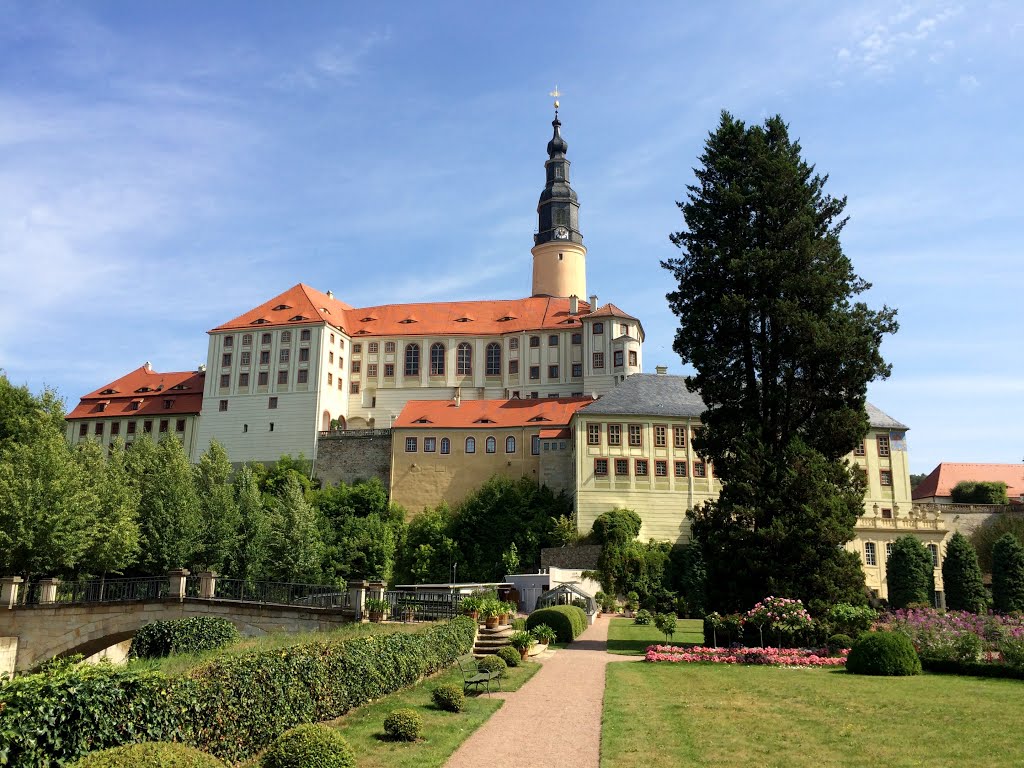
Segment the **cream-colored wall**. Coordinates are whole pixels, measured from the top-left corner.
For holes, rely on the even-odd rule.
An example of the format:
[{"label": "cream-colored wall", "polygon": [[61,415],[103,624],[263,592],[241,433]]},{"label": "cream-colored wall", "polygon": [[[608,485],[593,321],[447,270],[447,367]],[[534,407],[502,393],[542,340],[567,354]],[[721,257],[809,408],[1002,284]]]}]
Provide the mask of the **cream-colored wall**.
[{"label": "cream-colored wall", "polygon": [[569,297],[574,295],[582,300],[586,300],[586,248],[580,244],[568,241],[550,241],[536,246],[532,249],[533,261],[532,295],[539,296]]},{"label": "cream-colored wall", "polygon": [[[927,545],[932,544],[938,547],[938,559],[934,574],[936,591],[943,591],[941,567],[945,551],[945,543],[950,533],[940,515],[924,513],[920,510],[907,510],[901,516],[888,519],[875,516],[872,512],[859,519],[855,531],[855,539],[846,544],[846,549],[857,554],[861,561],[867,587],[875,592],[878,597],[887,598],[886,545],[892,544],[896,539],[906,535],[913,535]],[[869,565],[867,561],[866,546],[869,542],[875,544],[875,565]]]},{"label": "cream-colored wall", "polygon": [[[154,414],[132,418],[124,416],[105,418],[76,419],[67,422],[66,437],[72,446],[85,439],[98,440],[109,447],[120,436],[128,445],[145,433],[145,422],[151,422],[152,430],[150,436],[155,442],[173,434],[182,443],[187,455],[194,461],[198,459],[196,451],[198,428],[200,417],[195,414],[169,414],[165,416]],[[114,423],[118,424],[119,434],[111,436],[111,430]],[[177,431],[177,420],[184,420],[184,431]],[[128,434],[128,423],[135,423],[135,434]],[[80,433],[82,424],[86,425],[88,434],[83,438]],[[96,436],[96,424],[102,424],[103,434]],[[168,421],[166,432],[160,432],[161,421]]]},{"label": "cream-colored wall", "polygon": [[[540,456],[532,454],[532,437],[540,433],[538,428],[515,427],[495,429],[394,429],[392,444],[391,500],[414,514],[445,501],[454,506],[496,474],[515,478],[526,477],[537,480]],[[436,451],[428,453],[423,451],[425,437],[436,437]],[[516,437],[516,450],[514,454],[505,453],[505,441],[508,436]],[[465,439],[470,436],[476,438],[476,453],[465,453]],[[452,453],[447,455],[440,453],[441,438],[451,439]],[[485,446],[488,435],[496,439],[496,453],[486,454]],[[405,451],[406,437],[417,437],[417,452]]]},{"label": "cream-colored wall", "polygon": [[0,681],[8,678],[13,677],[16,668],[17,652],[19,639],[16,637],[0,637]]}]

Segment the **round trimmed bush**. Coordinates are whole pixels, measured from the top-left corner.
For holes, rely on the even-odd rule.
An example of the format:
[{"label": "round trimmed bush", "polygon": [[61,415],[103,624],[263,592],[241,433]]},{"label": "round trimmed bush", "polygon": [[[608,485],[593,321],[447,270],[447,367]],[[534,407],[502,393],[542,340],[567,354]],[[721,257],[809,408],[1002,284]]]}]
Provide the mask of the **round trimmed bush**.
[{"label": "round trimmed bush", "polygon": [[541,624],[546,624],[555,630],[557,643],[570,643],[586,629],[588,624],[587,615],[585,611],[576,606],[561,605],[536,610],[527,617],[527,626],[529,630]]},{"label": "round trimmed bush", "polygon": [[488,655],[480,659],[477,664],[478,670],[482,672],[500,672],[503,676],[508,666],[503,659],[496,655]]},{"label": "round trimmed bush", "polygon": [[495,655],[504,661],[507,667],[517,667],[522,661],[521,653],[516,649],[509,646],[500,648]]},{"label": "round trimmed bush", "polygon": [[121,746],[94,752],[74,763],[71,768],[225,768],[225,763],[213,756],[191,747],[177,743],[146,742]]},{"label": "round trimmed bush", "polygon": [[646,609],[641,609],[635,613],[634,624],[639,625],[651,625],[653,618],[652,613]]},{"label": "round trimmed bush", "polygon": [[419,713],[411,709],[405,708],[392,711],[384,720],[384,726],[385,734],[393,740],[414,742],[420,738],[422,733],[422,720]]},{"label": "round trimmed bush", "polygon": [[904,676],[920,674],[922,670],[921,662],[910,639],[902,633],[885,631],[863,633],[853,644],[846,662],[847,671],[856,674],[880,676]]},{"label": "round trimmed bush", "polygon": [[836,655],[842,650],[852,648],[853,642],[852,638],[845,634],[834,634],[827,639],[826,646],[831,655]]},{"label": "round trimmed bush", "polygon": [[440,709],[451,712],[459,712],[463,708],[465,700],[464,692],[460,686],[455,684],[441,684],[432,691],[432,698],[435,705]]},{"label": "round trimmed bush", "polygon": [[263,755],[260,764],[263,768],[353,768],[355,764],[355,757],[347,741],[337,730],[318,724],[304,724],[291,729],[282,734]]}]

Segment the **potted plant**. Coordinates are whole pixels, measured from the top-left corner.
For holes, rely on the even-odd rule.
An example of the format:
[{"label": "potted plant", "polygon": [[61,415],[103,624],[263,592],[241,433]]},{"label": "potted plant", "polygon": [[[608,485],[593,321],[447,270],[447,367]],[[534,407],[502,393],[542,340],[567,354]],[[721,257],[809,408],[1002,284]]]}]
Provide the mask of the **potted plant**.
[{"label": "potted plant", "polygon": [[522,659],[526,661],[530,649],[536,642],[534,635],[527,631],[520,630],[512,633],[509,637],[509,645],[519,651]]},{"label": "potted plant", "polygon": [[504,625],[508,624],[510,620],[510,617],[516,613],[518,607],[516,604],[509,602],[500,602],[502,612],[499,617],[499,624]]},{"label": "potted plant", "polygon": [[627,593],[624,615],[627,617],[632,617],[637,609],[639,601],[639,594],[635,591],[631,591]]},{"label": "potted plant", "polygon": [[531,633],[536,640],[538,645],[547,646],[556,639],[557,634],[553,628],[546,624],[539,624],[532,629]]},{"label": "potted plant", "polygon": [[479,616],[482,600],[479,596],[471,595],[462,598],[460,604],[460,608],[463,614],[470,616],[472,619],[477,620]]},{"label": "potted plant", "polygon": [[369,598],[365,600],[365,609],[369,614],[370,622],[381,622],[384,618],[390,608],[390,604],[386,599],[376,598]]},{"label": "potted plant", "polygon": [[418,606],[414,602],[408,601],[402,601],[400,604],[400,610],[403,622],[414,622]]},{"label": "potted plant", "polygon": [[502,609],[501,603],[497,600],[492,598],[487,598],[481,601],[480,610],[480,616],[484,618],[486,628],[492,629],[498,626],[499,619]]}]

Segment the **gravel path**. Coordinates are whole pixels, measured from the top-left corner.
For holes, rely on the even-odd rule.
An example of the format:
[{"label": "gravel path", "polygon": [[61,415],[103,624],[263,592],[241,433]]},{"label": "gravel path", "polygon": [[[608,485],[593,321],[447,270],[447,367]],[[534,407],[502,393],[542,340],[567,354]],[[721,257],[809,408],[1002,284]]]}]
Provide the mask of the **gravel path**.
[{"label": "gravel path", "polygon": [[463,743],[446,764],[446,768],[564,768],[599,768],[601,722],[606,663],[618,661],[638,661],[637,657],[611,655],[606,652],[609,621],[608,617],[600,617],[576,641],[541,662],[544,666],[519,691],[501,695],[506,701],[495,714]]}]

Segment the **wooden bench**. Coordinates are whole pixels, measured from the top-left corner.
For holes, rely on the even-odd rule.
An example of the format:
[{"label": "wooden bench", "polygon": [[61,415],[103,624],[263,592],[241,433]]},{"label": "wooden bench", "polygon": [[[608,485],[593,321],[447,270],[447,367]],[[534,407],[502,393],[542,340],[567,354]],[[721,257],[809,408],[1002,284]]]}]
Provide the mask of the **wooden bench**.
[{"label": "wooden bench", "polygon": [[472,667],[468,671],[461,660],[456,659],[464,678],[464,692],[468,691],[474,686],[479,690],[483,686],[488,694],[490,693],[490,682],[493,680],[497,681],[497,687],[500,692],[500,683],[501,671],[484,672]]}]

